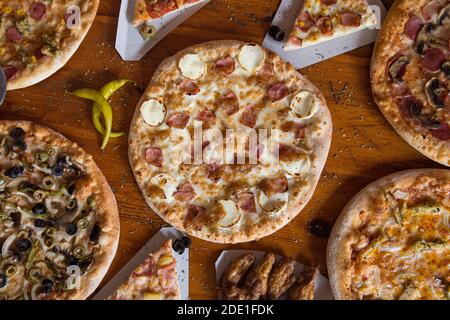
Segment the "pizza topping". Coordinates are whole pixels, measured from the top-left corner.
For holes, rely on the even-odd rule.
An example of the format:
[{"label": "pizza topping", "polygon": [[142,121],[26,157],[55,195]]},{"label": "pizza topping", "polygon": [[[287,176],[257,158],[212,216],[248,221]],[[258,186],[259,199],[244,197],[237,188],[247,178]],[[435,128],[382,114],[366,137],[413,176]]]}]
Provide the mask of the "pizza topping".
[{"label": "pizza topping", "polygon": [[425,19],[425,20],[430,21],[434,16],[438,14],[442,7],[441,1],[439,0],[433,0],[429,2],[422,8],[422,14]]},{"label": "pizza topping", "polygon": [[263,65],[265,58],[265,52],[260,46],[256,44],[251,43],[243,46],[240,50],[238,58],[239,63],[242,68],[249,73],[253,73]]},{"label": "pizza topping", "polygon": [[281,127],[282,130],[285,131],[294,133],[294,138],[298,140],[301,139],[305,138],[307,125],[302,124],[292,121],[288,121],[284,123],[283,123]]},{"label": "pizza topping", "polygon": [[285,176],[281,176],[279,177],[267,178],[262,181],[261,184],[261,188],[263,192],[269,196],[274,195],[272,194],[282,193],[286,192],[288,189],[288,181],[286,177]]},{"label": "pizza topping", "polygon": [[234,59],[230,56],[228,56],[224,58],[217,61],[216,60],[215,66],[220,70],[227,74],[232,74],[235,69],[235,64]]},{"label": "pizza topping", "polygon": [[303,90],[298,93],[293,99],[290,104],[290,110],[293,115],[298,118],[303,119],[307,119],[311,118],[315,114],[318,109],[318,106],[320,102],[315,94],[309,91]]},{"label": "pizza topping", "polygon": [[221,165],[216,163],[212,163],[207,166],[207,177],[213,181],[218,181],[221,179],[224,172],[224,166]]},{"label": "pizza topping", "polygon": [[196,119],[203,122],[203,126],[205,129],[210,128],[214,126],[216,122],[216,116],[214,111],[210,109],[204,109],[198,113]]},{"label": "pizza topping", "polygon": [[406,73],[407,68],[410,62],[410,57],[408,56],[401,56],[397,59],[390,65],[389,70],[389,75],[392,81],[393,81],[398,84],[402,84],[404,82],[403,79]]},{"label": "pizza topping", "polygon": [[250,105],[244,109],[244,111],[240,119],[240,122],[245,125],[251,128],[253,128],[255,127],[258,115],[258,111],[254,106]]},{"label": "pizza topping", "polygon": [[283,83],[279,83],[269,88],[267,92],[269,99],[271,99],[273,103],[274,102],[278,101],[283,99],[289,95],[289,90],[287,86]]},{"label": "pizza topping", "polygon": [[179,201],[184,202],[188,202],[194,199],[196,195],[195,191],[190,183],[187,182],[180,185],[177,190],[173,195],[174,198]]},{"label": "pizza topping", "polygon": [[273,25],[269,28],[268,33],[270,37],[271,37],[276,41],[283,41],[285,36],[285,32],[284,31],[280,29],[281,28],[275,25]]},{"label": "pizza topping", "polygon": [[359,27],[361,24],[361,15],[353,12],[349,12],[341,15],[340,20],[340,21],[343,26],[352,27]]},{"label": "pizza topping", "polygon": [[431,134],[435,137],[441,140],[445,141],[450,140],[450,127],[446,124],[439,124],[441,125],[437,128],[431,129]]},{"label": "pizza topping", "polygon": [[12,78],[17,72],[18,71],[16,67],[12,65],[7,65],[3,67],[3,71],[5,74],[6,80],[8,80]]},{"label": "pizza topping", "polygon": [[260,191],[259,193],[258,191],[258,204],[261,209],[265,212],[274,214],[279,213],[285,210],[287,206],[288,202],[288,193],[275,194],[275,195],[270,196],[268,195],[264,192]]},{"label": "pizza topping", "polygon": [[140,113],[145,123],[151,126],[157,127],[163,123],[166,116],[166,109],[164,105],[159,100],[151,99],[146,101],[141,105],[140,109]]},{"label": "pizza topping", "polygon": [[441,70],[447,79],[450,80],[450,61],[446,61],[443,65],[442,63]]},{"label": "pizza topping", "polygon": [[232,115],[239,111],[239,100],[237,96],[232,92],[231,91],[221,97],[220,102],[220,108],[224,109],[227,115],[231,116]]},{"label": "pizza topping", "polygon": [[236,195],[237,201],[237,206],[244,212],[256,212],[255,198],[253,193],[249,192],[242,192]]},{"label": "pizza topping", "polygon": [[42,19],[46,16],[46,12],[47,8],[46,8],[45,4],[44,4],[40,2],[35,2],[31,4],[29,8],[29,13],[31,17],[35,20],[39,20],[38,21]]},{"label": "pizza topping", "polygon": [[145,148],[145,153],[144,157],[146,162],[157,167],[161,167],[162,166],[163,156],[162,151],[160,148],[154,147],[150,147],[146,149]]},{"label": "pizza topping", "polygon": [[185,79],[179,83],[179,88],[185,93],[189,95],[195,95],[199,93],[200,92],[200,88],[193,82],[189,80]]},{"label": "pizza topping", "polygon": [[423,105],[421,101],[416,97],[415,96],[407,95],[409,96],[400,97],[397,99],[397,103],[401,113],[405,118],[417,117],[420,116]]},{"label": "pizza topping", "polygon": [[173,114],[166,120],[167,124],[171,127],[180,129],[184,129],[189,121],[190,117],[189,115],[185,113],[178,112]]},{"label": "pizza topping", "polygon": [[219,222],[219,225],[223,228],[230,228],[234,226],[239,222],[241,218],[241,214],[235,202],[231,200],[220,200],[218,201],[219,209],[223,216]]},{"label": "pizza topping", "polygon": [[405,34],[406,34],[408,38],[415,41],[419,32],[423,25],[423,22],[421,18],[417,16],[414,15],[410,17],[405,26]]},{"label": "pizza topping", "polygon": [[333,5],[337,3],[337,0],[320,0],[320,3],[323,5],[329,6]]},{"label": "pizza topping", "polygon": [[9,27],[6,31],[5,36],[6,34],[7,39],[13,42],[18,42],[22,40],[23,39],[23,35],[20,33],[16,27]]},{"label": "pizza topping", "polygon": [[305,174],[309,170],[310,166],[310,160],[308,155],[301,149],[291,146],[280,143],[278,152],[282,167],[287,174],[294,176],[301,176]]},{"label": "pizza topping", "polygon": [[178,65],[181,75],[186,78],[190,80],[197,80],[201,78],[206,72],[206,65],[198,54],[185,54],[179,61]]},{"label": "pizza topping", "polygon": [[321,32],[321,33],[325,35],[329,35],[333,33],[333,25],[330,16],[325,16],[319,18],[316,23],[317,27]]},{"label": "pizza topping", "polygon": [[445,105],[445,101],[447,97],[449,92],[445,86],[445,84],[440,81],[437,77],[434,77],[427,82],[425,86],[425,91],[428,102],[434,107],[437,108],[443,108]]},{"label": "pizza topping", "polygon": [[446,60],[446,56],[444,52],[441,50],[437,48],[433,47],[425,51],[425,54],[422,61],[423,65],[424,68],[429,71],[434,72],[438,72],[440,69],[442,65]]},{"label": "pizza topping", "polygon": [[296,25],[301,31],[306,33],[307,32],[314,26],[315,26],[315,22],[308,11],[303,11],[299,16],[297,21],[297,25]]}]

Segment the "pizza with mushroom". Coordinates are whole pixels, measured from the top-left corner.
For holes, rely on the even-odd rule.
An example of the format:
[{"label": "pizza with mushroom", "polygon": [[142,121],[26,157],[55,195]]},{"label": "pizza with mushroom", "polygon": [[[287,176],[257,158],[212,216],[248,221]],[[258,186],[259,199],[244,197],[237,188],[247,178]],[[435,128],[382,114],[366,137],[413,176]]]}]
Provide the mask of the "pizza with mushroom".
[{"label": "pizza with mushroom", "polygon": [[441,169],[425,169],[404,171],[387,176],[369,185],[353,198],[343,210],[334,227],[328,243],[327,262],[331,285],[335,299],[361,299],[446,300],[450,299],[450,227],[449,223],[450,207],[450,171]]},{"label": "pizza with mushroom", "polygon": [[168,14],[191,6],[209,0],[136,0],[134,9],[133,24],[134,26],[138,26],[142,24],[153,20],[158,19]]},{"label": "pizza with mushroom", "polygon": [[372,86],[375,100],[385,116],[400,136],[412,146],[429,158],[450,167],[450,24],[450,1],[446,0],[419,1],[413,0],[399,0],[392,7],[386,19],[376,44],[371,70],[372,76]]},{"label": "pizza with mushroom", "polygon": [[255,44],[236,41],[217,41],[190,47],[167,59],[160,65],[136,109],[129,136],[129,159],[138,184],[149,206],[164,219],[180,230],[209,241],[231,243],[249,241],[269,235],[285,225],[297,215],[310,199],[320,177],[331,143],[332,121],[324,99],[319,91],[290,65],[275,54]]},{"label": "pizza with mushroom", "polygon": [[96,289],[109,267],[116,252],[119,238],[119,224],[118,209],[112,192],[106,180],[90,155],[75,144],[52,130],[30,122],[20,121],[0,121],[0,300],[31,299],[47,300],[54,299],[85,299]]},{"label": "pizza with mushroom", "polygon": [[377,22],[377,18],[365,0],[305,0],[303,5],[295,21],[288,40],[285,46],[285,50],[293,50],[313,45],[333,39],[348,35],[375,26]]},{"label": "pizza with mushroom", "polygon": [[8,90],[18,89],[32,85],[47,78],[64,66],[80,45],[94,20],[100,0],[14,0],[0,2],[0,66],[3,70],[8,81]]}]

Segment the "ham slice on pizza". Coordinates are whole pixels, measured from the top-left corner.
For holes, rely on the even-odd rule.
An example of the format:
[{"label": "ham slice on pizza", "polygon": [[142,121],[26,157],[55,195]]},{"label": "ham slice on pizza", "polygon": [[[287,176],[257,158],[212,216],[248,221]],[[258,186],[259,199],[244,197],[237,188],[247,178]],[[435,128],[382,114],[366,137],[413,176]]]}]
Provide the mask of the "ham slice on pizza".
[{"label": "ham slice on pizza", "polygon": [[135,7],[133,21],[133,25],[138,26],[146,22],[154,20],[162,17],[168,14],[188,7],[208,0],[135,0]]},{"label": "ham slice on pizza", "polygon": [[288,40],[285,46],[285,50],[293,50],[309,46],[340,37],[365,29],[375,26],[377,22],[376,14],[374,14],[365,0],[305,0],[292,29]]}]

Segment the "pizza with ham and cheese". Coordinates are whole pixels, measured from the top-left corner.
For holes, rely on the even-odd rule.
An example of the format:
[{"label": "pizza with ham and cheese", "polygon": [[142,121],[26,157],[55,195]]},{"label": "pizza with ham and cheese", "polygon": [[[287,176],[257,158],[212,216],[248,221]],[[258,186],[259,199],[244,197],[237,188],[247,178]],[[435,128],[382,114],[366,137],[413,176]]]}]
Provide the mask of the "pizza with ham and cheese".
[{"label": "pizza with ham and cheese", "polygon": [[450,171],[441,169],[424,169],[400,172],[385,177],[369,185],[353,198],[345,208],[336,222],[328,243],[327,259],[328,271],[333,292],[335,299],[377,299],[390,300],[394,299],[413,300],[436,299],[445,300],[450,299],[450,227],[449,223],[450,209]]},{"label": "pizza with ham and cheese", "polygon": [[149,206],[165,220],[178,229],[197,237],[214,242],[234,243],[255,240],[273,233],[294,218],[308,202],[316,186],[325,162],[331,142],[332,122],[326,103],[320,92],[292,66],[273,53],[255,44],[247,44],[237,41],[217,41],[190,47],[163,62],[155,73],[135,112],[129,135],[129,160],[138,184]]},{"label": "pizza with ham and cheese", "polygon": [[306,47],[351,34],[375,26],[377,22],[377,18],[365,0],[305,0],[303,5],[296,19],[287,42],[285,46],[285,50],[295,50],[304,47]]},{"label": "pizza with ham and cheese", "polygon": [[126,283],[120,285],[116,292],[108,298],[111,300],[179,300],[180,296],[178,282],[178,277],[176,269],[176,260],[173,254],[171,240],[167,240],[159,249],[149,255],[141,265],[136,268],[130,276]]},{"label": "pizza with ham and cheese", "polygon": [[100,0],[54,0],[50,1],[20,0],[0,1],[0,66],[3,70],[8,81],[7,90],[18,89],[32,85],[46,79],[66,64],[82,42],[94,20]]},{"label": "pizza with ham and cheese", "polygon": [[170,13],[181,10],[199,3],[207,1],[208,0],[135,0],[135,6],[133,20],[133,25],[137,27],[145,22],[148,22],[153,20],[158,19]]},{"label": "pizza with ham and cheese", "polygon": [[386,19],[376,44],[371,70],[374,98],[382,112],[400,136],[412,146],[429,158],[450,167],[450,41],[450,1],[446,0],[419,1],[413,0],[399,0],[392,7]]},{"label": "pizza with ham and cheese", "polygon": [[95,290],[106,273],[115,255],[119,239],[119,218],[117,205],[113,194],[105,178],[91,156],[74,143],[48,128],[30,122],[20,121],[0,121],[0,300],[40,300],[85,299]]}]

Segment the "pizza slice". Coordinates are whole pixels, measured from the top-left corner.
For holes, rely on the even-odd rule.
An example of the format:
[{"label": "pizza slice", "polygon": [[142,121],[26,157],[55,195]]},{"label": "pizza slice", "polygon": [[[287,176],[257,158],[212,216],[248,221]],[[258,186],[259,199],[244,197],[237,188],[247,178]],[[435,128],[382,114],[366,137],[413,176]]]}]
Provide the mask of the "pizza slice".
[{"label": "pizza slice", "polygon": [[172,240],[167,240],[160,248],[149,255],[141,265],[134,270],[126,282],[119,286],[116,292],[107,299],[112,300],[175,300],[180,299],[180,297],[176,267],[176,260],[172,252]]},{"label": "pizza slice", "polygon": [[146,22],[160,18],[172,12],[180,10],[207,0],[136,0],[133,21],[133,25],[138,26]]},{"label": "pizza slice", "polygon": [[293,50],[317,44],[326,41],[351,34],[355,32],[375,26],[377,22],[377,18],[365,0],[305,0],[304,4],[297,17],[287,42],[284,48],[286,50]]}]

